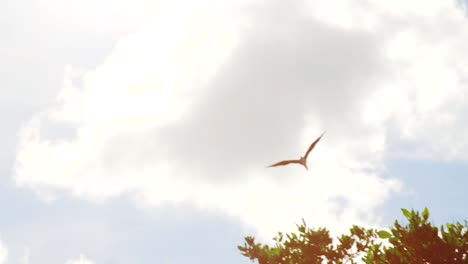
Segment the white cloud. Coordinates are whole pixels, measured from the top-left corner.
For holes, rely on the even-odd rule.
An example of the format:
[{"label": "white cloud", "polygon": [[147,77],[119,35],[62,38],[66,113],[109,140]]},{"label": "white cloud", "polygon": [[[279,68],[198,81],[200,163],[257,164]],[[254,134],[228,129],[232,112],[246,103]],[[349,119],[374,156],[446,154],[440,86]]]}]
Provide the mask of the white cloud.
[{"label": "white cloud", "polygon": [[66,261],[65,264],[94,264],[94,262],[86,258],[86,257],[82,255],[81,254],[79,258],[71,259]]},{"label": "white cloud", "polygon": [[[400,186],[397,181],[383,176],[384,158],[401,152],[402,144],[410,144],[404,150],[406,154],[420,157],[421,153],[435,157],[461,158],[468,141],[463,135],[464,90],[466,63],[462,60],[468,32],[462,12],[453,5],[426,5],[423,10],[403,4],[386,6],[368,1],[372,9],[364,10],[360,4],[348,3],[347,8],[355,15],[365,11],[369,19],[354,24],[335,20],[335,8],[319,11],[320,0],[307,13],[303,7],[279,3],[265,3],[237,8],[207,5],[202,8],[179,9],[169,6],[164,14],[118,42],[112,54],[92,71],[77,74],[72,66],[68,66],[64,87],[54,106],[33,118],[21,131],[14,179],[19,184],[53,196],[56,190],[65,190],[85,199],[106,199],[129,193],[140,204],[151,206],[188,201],[202,210],[221,210],[268,235],[305,218],[311,225],[325,225],[336,230],[346,228],[351,223],[376,224],[380,220],[373,213]],[[310,173],[298,167],[264,169],[266,165],[279,159],[298,156],[324,129],[328,131],[310,157]],[[56,125],[74,127],[72,135],[60,139],[46,134]],[[449,125],[461,128],[450,132],[428,151],[427,147],[435,135],[441,136]],[[451,137],[462,139],[462,146],[453,147]],[[448,9],[447,15],[437,11],[441,8]],[[412,23],[408,26],[395,18]]]},{"label": "white cloud", "polygon": [[8,255],[8,250],[3,243],[3,242],[0,241],[0,264],[5,264],[7,263]]},{"label": "white cloud", "polygon": [[[58,1],[54,0],[34,0],[37,11],[44,15],[47,19],[47,26],[54,29],[58,28],[63,30],[88,31],[92,32],[96,31],[118,32],[127,31],[140,25],[151,15],[157,12],[159,4],[158,1],[139,0],[130,2],[121,0],[113,1],[101,1],[85,0],[81,1],[73,0]],[[106,24],[101,22],[106,20]]]},{"label": "white cloud", "polygon": [[308,0],[304,1],[309,8],[305,11],[311,14],[317,19],[329,24],[347,29],[361,29],[373,31],[382,30],[382,27],[392,27],[397,26],[399,31],[403,27],[411,26],[414,23],[422,23],[436,19],[445,18],[460,18],[462,14],[456,1],[418,0],[406,1],[402,0],[392,1],[365,0],[357,1],[347,0],[343,1],[335,0]]}]

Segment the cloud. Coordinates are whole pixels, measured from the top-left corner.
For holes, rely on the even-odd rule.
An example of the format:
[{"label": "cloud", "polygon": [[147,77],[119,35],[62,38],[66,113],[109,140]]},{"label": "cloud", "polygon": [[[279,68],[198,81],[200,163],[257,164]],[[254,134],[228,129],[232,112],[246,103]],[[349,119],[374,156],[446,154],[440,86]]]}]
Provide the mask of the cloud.
[{"label": "cloud", "polygon": [[[119,33],[130,30],[136,27],[142,23],[151,15],[158,11],[159,5],[158,1],[137,0],[130,4],[126,1],[119,0],[115,1],[110,1],[106,0],[98,2],[90,0],[78,1],[74,0],[56,1],[48,1],[38,0],[33,2],[38,10],[46,19],[42,21],[48,28],[56,30],[68,30],[92,32],[99,31],[110,33]],[[105,20],[108,23],[100,23]]]},{"label": "cloud", "polygon": [[66,261],[65,264],[94,264],[94,262],[93,262],[85,257],[86,256],[80,255],[80,257],[75,259],[71,259]]},{"label": "cloud", "polygon": [[0,241],[0,264],[5,264],[7,263],[8,255],[8,250],[3,243],[3,242]]},{"label": "cloud", "polygon": [[[386,155],[393,157],[438,160],[465,160],[468,148],[468,139],[465,132],[468,128],[465,118],[466,100],[464,95],[467,91],[466,79],[468,75],[468,66],[462,58],[466,52],[464,48],[468,40],[465,11],[454,2],[449,1],[442,3],[430,3],[422,9],[426,13],[415,16],[404,16],[400,18],[401,22],[408,25],[397,31],[388,25],[384,28],[394,31],[393,36],[386,44],[386,53],[393,76],[384,87],[375,93],[369,108],[374,109],[373,113],[368,112],[387,129],[387,148]],[[434,9],[426,10],[429,6]]]},{"label": "cloud", "polygon": [[[225,6],[211,4],[189,9],[170,7],[139,30],[120,39],[112,53],[92,71],[78,71],[68,65],[63,88],[54,105],[35,116],[21,129],[15,172],[16,183],[52,197],[64,190],[84,199],[99,200],[127,195],[143,206],[158,206],[170,203],[188,202],[201,210],[221,211],[268,235],[305,218],[308,223],[340,229],[350,223],[374,225],[380,221],[374,213],[401,184],[384,173],[386,158],[401,155],[458,158],[466,151],[466,139],[463,135],[464,89],[466,64],[462,61],[467,32],[463,11],[453,4],[442,6],[428,4],[422,12],[404,4],[387,6],[371,1],[345,5],[351,15],[349,20],[338,21],[332,12],[343,12],[323,5],[325,1],[287,3],[258,1],[255,5]],[[298,157],[317,136],[326,129],[327,133],[310,156],[309,173],[298,167],[270,169],[264,167],[280,159]],[[452,137],[462,139],[461,147],[452,147]],[[436,134],[443,137],[435,146],[429,144]],[[447,124],[459,127],[445,135]],[[363,10],[364,4],[373,8]],[[437,12],[441,8],[449,13]]]}]

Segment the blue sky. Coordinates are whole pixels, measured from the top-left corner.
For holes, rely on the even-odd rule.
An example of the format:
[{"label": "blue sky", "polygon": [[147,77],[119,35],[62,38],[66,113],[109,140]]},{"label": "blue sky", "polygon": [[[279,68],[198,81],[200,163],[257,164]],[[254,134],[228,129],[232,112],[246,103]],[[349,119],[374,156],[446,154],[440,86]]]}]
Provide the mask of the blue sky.
[{"label": "blue sky", "polygon": [[227,263],[242,263],[243,257],[238,254],[236,247],[228,247],[229,244],[236,245],[242,240],[243,231],[237,222],[215,213],[200,213],[184,205],[161,208],[149,211],[139,210],[124,200],[117,200],[101,205],[96,205],[66,198],[52,204],[42,204],[25,192],[12,193],[6,188],[2,188],[2,206],[7,207],[16,204],[11,210],[12,217],[3,217],[1,221],[2,229],[2,239],[9,242],[11,263],[21,263],[20,259],[24,258],[24,253],[29,251],[30,262],[51,263],[63,263],[72,256],[76,257],[85,252],[87,257],[99,263],[145,263],[151,260],[159,263],[214,262],[225,258]]},{"label": "blue sky", "polygon": [[[466,202],[468,139],[466,126],[468,65],[464,59],[468,42],[468,25],[463,7],[456,1],[336,1],[324,0],[284,2],[280,1],[199,1],[195,4],[188,1],[61,1],[21,0],[0,2],[0,53],[1,121],[0,140],[4,150],[0,155],[0,204],[5,211],[0,220],[0,263],[94,264],[143,263],[251,263],[238,253],[237,247],[248,234],[267,242],[278,231],[289,231],[304,217],[309,226],[324,226],[339,234],[353,224],[384,228],[402,217],[399,208],[430,209],[432,221],[437,224],[468,219]],[[309,172],[298,166],[265,169],[271,162],[298,157],[325,129],[326,134],[309,157]]]},{"label": "blue sky", "polygon": [[384,207],[385,214],[396,219],[405,219],[399,215],[400,208],[412,208],[421,210],[425,207],[429,208],[431,213],[431,220],[437,225],[441,225],[448,222],[461,222],[468,218],[468,213],[463,208],[463,204],[468,198],[463,189],[467,181],[466,175],[468,171],[468,166],[463,162],[458,161],[450,162],[420,161],[410,160],[392,160],[388,162],[388,167],[390,171],[404,182],[407,190],[391,198]]}]

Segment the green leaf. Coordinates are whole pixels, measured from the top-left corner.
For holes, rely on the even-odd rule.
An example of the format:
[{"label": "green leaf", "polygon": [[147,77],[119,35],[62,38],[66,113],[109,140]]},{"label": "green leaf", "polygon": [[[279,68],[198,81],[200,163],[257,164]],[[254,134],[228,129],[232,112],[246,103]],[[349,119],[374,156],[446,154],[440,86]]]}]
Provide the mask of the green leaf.
[{"label": "green leaf", "polygon": [[412,213],[407,210],[408,209],[402,208],[401,209],[404,215],[407,219],[411,219],[412,215]]},{"label": "green leaf", "polygon": [[383,230],[377,232],[378,236],[382,239],[387,239],[393,236],[392,235],[392,234],[387,231]]},{"label": "green leaf", "polygon": [[422,215],[423,219],[426,220],[427,220],[429,216],[429,212],[427,208],[427,207],[423,210]]}]

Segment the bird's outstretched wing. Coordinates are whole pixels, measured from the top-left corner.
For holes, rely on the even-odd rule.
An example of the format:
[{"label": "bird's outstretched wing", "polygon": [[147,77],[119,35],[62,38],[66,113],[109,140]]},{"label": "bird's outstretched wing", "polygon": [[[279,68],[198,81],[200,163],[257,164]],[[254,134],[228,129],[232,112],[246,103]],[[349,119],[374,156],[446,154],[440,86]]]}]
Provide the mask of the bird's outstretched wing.
[{"label": "bird's outstretched wing", "polygon": [[287,165],[291,163],[296,163],[300,164],[300,161],[298,160],[283,160],[285,161],[281,161],[276,163],[269,166],[267,167],[271,167],[282,166]]},{"label": "bird's outstretched wing", "polygon": [[312,150],[322,137],[325,133],[327,131],[324,131],[320,137],[319,137],[311,144],[309,148],[305,154],[304,159],[308,159],[307,158],[309,154]]}]

